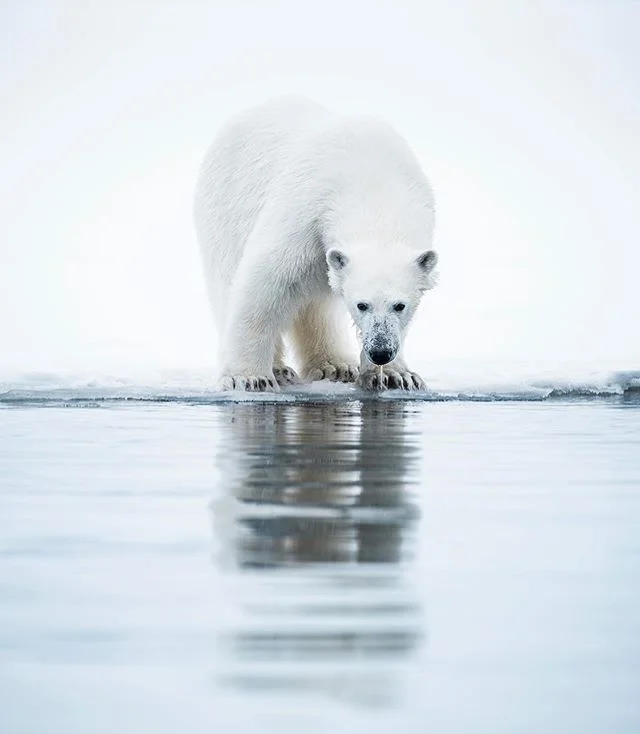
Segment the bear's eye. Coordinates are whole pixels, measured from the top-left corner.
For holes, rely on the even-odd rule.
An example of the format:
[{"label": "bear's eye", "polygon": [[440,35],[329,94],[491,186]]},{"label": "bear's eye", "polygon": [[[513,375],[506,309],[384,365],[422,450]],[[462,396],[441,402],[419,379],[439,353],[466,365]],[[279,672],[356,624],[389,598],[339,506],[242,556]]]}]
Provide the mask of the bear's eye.
[{"label": "bear's eye", "polygon": [[369,304],[362,302],[357,303],[357,305],[358,310],[365,312],[369,310]]},{"label": "bear's eye", "polygon": [[403,311],[404,311],[405,307],[406,307],[404,303],[398,303],[394,304],[393,309],[394,311],[399,313]]}]

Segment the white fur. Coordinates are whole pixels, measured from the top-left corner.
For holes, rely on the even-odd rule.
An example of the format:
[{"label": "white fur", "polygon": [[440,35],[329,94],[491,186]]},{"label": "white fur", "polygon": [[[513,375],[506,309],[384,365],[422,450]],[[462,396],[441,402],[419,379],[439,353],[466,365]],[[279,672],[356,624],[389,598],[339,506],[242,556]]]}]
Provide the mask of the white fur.
[{"label": "white fur", "polygon": [[[397,338],[399,349],[406,329],[423,291],[433,287],[434,256],[421,268],[417,258],[431,247],[435,209],[431,189],[408,145],[389,125],[369,117],[339,117],[313,102],[285,97],[252,109],[236,117],[220,132],[204,161],[196,189],[195,218],[210,298],[220,335],[222,386],[246,389],[277,389],[274,376],[279,379],[283,365],[283,334],[291,334],[304,378],[354,379],[356,370],[339,316],[345,304],[367,345],[377,327]],[[361,384],[371,388],[363,375],[372,368],[365,348],[361,362]],[[331,249],[344,256],[345,265],[328,266],[327,254]],[[410,374],[399,355],[385,370]],[[361,300],[372,306],[368,314],[362,314],[356,307]],[[391,309],[396,302],[406,303],[405,313],[398,314]]]}]

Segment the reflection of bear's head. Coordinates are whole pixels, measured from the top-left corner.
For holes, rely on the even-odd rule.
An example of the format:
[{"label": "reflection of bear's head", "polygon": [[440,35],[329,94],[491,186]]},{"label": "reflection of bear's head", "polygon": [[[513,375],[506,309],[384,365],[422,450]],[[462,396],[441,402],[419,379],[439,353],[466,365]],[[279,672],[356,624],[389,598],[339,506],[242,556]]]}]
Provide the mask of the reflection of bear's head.
[{"label": "reflection of bear's head", "polygon": [[378,263],[372,263],[370,255],[365,249],[357,249],[347,254],[340,249],[330,248],[327,253],[330,285],[334,292],[342,297],[361,336],[363,349],[368,359],[376,365],[385,365],[394,360],[400,349],[403,334],[415,312],[423,292],[434,287],[436,281],[434,271],[438,259],[435,250],[426,250],[419,254],[403,248],[391,252]]}]

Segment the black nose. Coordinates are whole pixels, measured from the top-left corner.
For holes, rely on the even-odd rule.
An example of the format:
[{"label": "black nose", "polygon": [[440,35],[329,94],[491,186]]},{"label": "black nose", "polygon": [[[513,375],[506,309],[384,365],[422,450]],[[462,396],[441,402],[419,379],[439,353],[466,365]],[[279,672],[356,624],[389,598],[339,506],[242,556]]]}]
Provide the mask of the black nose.
[{"label": "black nose", "polygon": [[384,349],[379,350],[372,350],[369,354],[371,361],[375,364],[380,366],[388,363],[393,359],[393,354],[390,350]]}]

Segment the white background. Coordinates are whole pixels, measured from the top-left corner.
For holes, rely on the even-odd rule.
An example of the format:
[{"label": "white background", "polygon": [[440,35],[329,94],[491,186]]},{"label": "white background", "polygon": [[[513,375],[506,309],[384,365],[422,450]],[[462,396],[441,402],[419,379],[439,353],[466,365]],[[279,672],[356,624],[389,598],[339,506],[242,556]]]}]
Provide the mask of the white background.
[{"label": "white background", "polygon": [[0,368],[31,370],[215,366],[216,340],[204,289],[191,217],[191,198],[198,165],[217,128],[231,113],[280,93],[299,92],[341,111],[383,114],[409,139],[434,186],[438,202],[437,244],[441,257],[441,285],[427,296],[411,334],[410,351],[418,363],[433,359],[606,361],[621,369],[640,362],[640,242],[637,223],[640,186],[640,3],[631,0],[527,2],[291,2],[159,2],[16,0],[0,5]]}]

